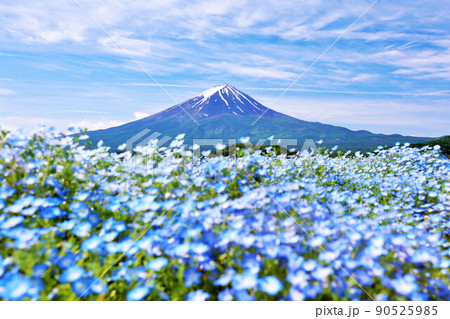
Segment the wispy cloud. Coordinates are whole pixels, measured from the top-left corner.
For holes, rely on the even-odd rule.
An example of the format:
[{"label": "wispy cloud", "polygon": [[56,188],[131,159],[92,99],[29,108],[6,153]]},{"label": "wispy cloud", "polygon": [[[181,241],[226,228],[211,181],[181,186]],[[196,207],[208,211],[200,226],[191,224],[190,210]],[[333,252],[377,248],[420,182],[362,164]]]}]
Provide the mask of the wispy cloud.
[{"label": "wispy cloud", "polygon": [[133,114],[136,120],[138,120],[149,116],[150,114],[143,112],[134,112]]},{"label": "wispy cloud", "polygon": [[69,126],[83,129],[94,130],[104,129],[107,128],[121,125],[126,123],[126,122],[114,120],[93,120],[86,119],[76,122],[70,122]]},{"label": "wispy cloud", "polygon": [[[160,83],[161,86],[168,87],[187,88],[205,88],[205,86],[195,85],[176,84],[174,84]],[[137,82],[135,83],[129,83],[126,85],[133,86],[143,86],[158,87],[158,85],[154,83],[147,82],[143,82],[139,83]]]},{"label": "wispy cloud", "polygon": [[[289,91],[298,92],[303,92],[326,93],[338,94],[355,95],[378,95],[409,96],[450,96],[450,90],[443,91],[417,92],[395,92],[375,91],[371,92],[367,91],[360,91],[338,90],[311,89],[305,88],[294,88]],[[281,87],[277,88],[269,87],[257,88],[259,87],[245,87],[241,89],[252,91],[285,91],[286,89],[285,87]]]},{"label": "wispy cloud", "polygon": [[11,95],[16,93],[15,91],[10,89],[4,88],[0,88],[0,95]]},{"label": "wispy cloud", "polygon": [[245,77],[256,78],[261,78],[280,79],[286,81],[294,78],[296,74],[290,71],[284,70],[282,68],[274,66],[270,67],[270,66],[265,67],[263,66],[251,66],[243,64],[239,64],[228,62],[219,62],[217,63],[205,63],[204,65],[210,68],[216,73],[224,73],[226,72],[231,74]]},{"label": "wispy cloud", "polygon": [[[200,0],[185,1],[177,0],[76,0],[93,17],[172,94],[183,99],[215,84],[228,83],[243,89],[253,88],[254,92],[275,95],[277,88],[285,88],[370,4],[370,0],[353,0],[333,2],[323,0],[289,1],[224,0],[220,1]],[[70,124],[60,120],[64,114],[73,121],[84,121],[88,113],[98,122],[109,123],[99,116],[105,111],[113,121],[131,120],[133,112],[150,114],[172,104],[157,86],[149,82],[139,67],[88,17],[71,1],[44,0],[36,2],[21,0],[3,0],[0,4],[0,40],[2,44],[0,77],[9,80],[0,87],[0,106],[12,115],[21,111],[23,117],[41,116],[57,123]],[[414,110],[420,107],[421,103],[411,103],[411,99],[420,97],[420,102],[425,105],[447,101],[450,88],[450,28],[448,22],[450,3],[436,0],[381,1],[325,55],[291,91],[296,100],[286,99],[297,106],[303,95],[319,98],[333,94],[335,99],[349,104],[349,110],[364,107],[346,97],[351,95],[380,100],[380,104],[401,99]],[[348,115],[349,126],[361,115],[355,111],[354,115]],[[439,108],[440,117],[449,117],[449,112]],[[298,114],[307,118],[317,118],[312,108],[310,115]],[[376,108],[373,103],[373,112],[384,113],[384,108]],[[422,112],[421,118],[435,118]],[[440,123],[442,132],[449,130]],[[383,122],[382,115],[373,117]]]}]

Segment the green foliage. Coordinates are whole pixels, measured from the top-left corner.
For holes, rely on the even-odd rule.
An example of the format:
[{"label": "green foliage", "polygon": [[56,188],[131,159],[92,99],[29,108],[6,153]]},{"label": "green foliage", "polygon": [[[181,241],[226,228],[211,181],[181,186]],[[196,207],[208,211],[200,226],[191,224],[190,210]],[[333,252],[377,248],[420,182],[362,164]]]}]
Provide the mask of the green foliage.
[{"label": "green foliage", "polygon": [[450,157],[450,135],[449,135],[424,143],[417,143],[412,145],[412,147],[414,147],[421,148],[425,146],[429,146],[433,147],[437,145],[441,147],[442,152],[449,157]]}]

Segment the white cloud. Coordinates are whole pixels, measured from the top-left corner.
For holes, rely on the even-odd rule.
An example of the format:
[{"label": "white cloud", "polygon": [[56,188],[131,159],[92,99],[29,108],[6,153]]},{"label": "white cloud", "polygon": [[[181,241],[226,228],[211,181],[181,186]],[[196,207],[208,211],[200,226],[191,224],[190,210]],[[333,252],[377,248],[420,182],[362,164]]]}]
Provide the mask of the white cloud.
[{"label": "white cloud", "polygon": [[[340,94],[356,96],[361,95],[368,95],[381,96],[385,95],[398,96],[412,96],[416,97],[421,96],[450,96],[450,90],[418,91],[412,91],[408,92],[402,91],[374,91],[338,90],[334,90],[307,88],[293,88],[288,89],[288,92],[302,92],[325,93]],[[239,88],[243,90],[256,91],[281,91],[280,94],[288,88],[285,87],[250,87],[246,88]]]},{"label": "white cloud", "polygon": [[0,126],[2,129],[6,129],[10,131],[16,131],[20,129],[27,130],[32,130],[44,125],[48,126],[50,121],[47,119],[33,117],[19,116],[9,116],[4,113],[0,113]]},{"label": "white cloud", "polygon": [[134,112],[133,114],[136,120],[137,120],[150,116],[150,114],[143,112]]},{"label": "white cloud", "polygon": [[273,66],[252,66],[243,64],[239,64],[228,62],[221,62],[217,63],[205,63],[204,65],[211,68],[211,72],[226,72],[231,74],[245,77],[250,78],[264,78],[286,80],[294,79],[297,74],[293,72],[285,70],[279,67]]},{"label": "white cloud", "polygon": [[126,85],[133,86],[141,86],[160,87],[158,86],[167,87],[187,88],[205,88],[205,86],[193,85],[186,84],[188,85],[182,84],[174,84],[160,83],[158,84],[150,82],[137,82],[133,83],[129,83]]},{"label": "white cloud", "polygon": [[381,76],[377,74],[361,73],[362,74],[358,74],[350,79],[351,81],[360,82],[364,82],[372,80],[380,77]]},{"label": "white cloud", "polygon": [[4,88],[0,88],[0,95],[11,95],[16,93],[15,91],[10,89]]},{"label": "white cloud", "polygon": [[365,56],[366,61],[373,61],[378,63],[392,65],[398,69],[393,73],[396,74],[409,75],[415,78],[420,78],[424,79],[433,78],[444,78],[450,81],[450,47],[444,51],[439,51],[430,49],[414,50],[390,50],[370,55]]},{"label": "white cloud", "polygon": [[104,129],[121,125],[126,123],[126,121],[112,120],[95,120],[85,119],[80,121],[74,122],[70,122],[66,120],[50,119],[36,118],[38,117],[31,118],[12,116],[1,117],[0,124],[0,128],[6,130],[14,132],[19,130],[23,130],[26,132],[31,132],[37,129],[42,126],[55,127],[63,132],[67,132],[69,127],[74,127],[82,129],[95,130]]},{"label": "white cloud", "polygon": [[1,18],[9,33],[17,40],[27,43],[39,42],[42,43],[58,43],[65,40],[77,42],[82,42],[85,38],[85,32],[89,27],[84,16],[75,10],[72,2],[63,2],[43,1],[37,2],[33,5],[25,1],[11,1],[5,0],[0,6]]},{"label": "white cloud", "polygon": [[121,125],[126,123],[126,121],[110,120],[91,120],[85,119],[80,121],[71,123],[66,127],[74,127],[83,129],[86,128],[89,130],[97,130],[104,129]]},{"label": "white cloud", "polygon": [[[109,52],[121,55],[130,55],[133,57],[137,57],[148,56],[152,53],[151,46],[150,42],[145,40],[137,39],[133,39],[131,34],[121,35],[116,33],[112,33],[110,37],[106,36],[104,37],[100,37],[98,41],[100,45],[104,48],[106,52]],[[119,43],[120,47],[117,45]]]}]

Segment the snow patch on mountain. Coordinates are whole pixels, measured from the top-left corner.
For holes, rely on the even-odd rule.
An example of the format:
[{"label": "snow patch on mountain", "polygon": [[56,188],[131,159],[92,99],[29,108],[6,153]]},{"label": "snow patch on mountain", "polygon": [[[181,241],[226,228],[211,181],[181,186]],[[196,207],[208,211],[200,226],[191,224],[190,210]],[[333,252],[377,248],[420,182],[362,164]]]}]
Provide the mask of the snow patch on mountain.
[{"label": "snow patch on mountain", "polygon": [[217,92],[219,92],[227,86],[225,85],[221,85],[223,86],[216,86],[212,87],[209,89],[201,93],[198,97],[202,97],[203,101],[201,102],[206,101],[213,95]]},{"label": "snow patch on mountain", "polygon": [[208,117],[227,114],[231,114],[239,116],[259,116],[266,108],[251,97],[229,85],[221,85],[219,86],[215,86],[205,91],[191,99],[182,103],[181,106],[193,114],[193,116],[210,116]]}]

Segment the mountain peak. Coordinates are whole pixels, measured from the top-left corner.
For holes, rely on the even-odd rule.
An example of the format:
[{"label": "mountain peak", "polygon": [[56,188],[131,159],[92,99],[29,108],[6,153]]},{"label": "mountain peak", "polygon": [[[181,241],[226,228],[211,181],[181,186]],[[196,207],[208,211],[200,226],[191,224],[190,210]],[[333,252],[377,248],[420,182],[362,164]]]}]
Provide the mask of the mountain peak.
[{"label": "mountain peak", "polygon": [[179,105],[195,118],[209,118],[222,115],[233,115],[242,117],[245,116],[258,116],[263,113],[266,107],[261,104],[246,94],[240,91],[231,85],[226,84],[212,87],[191,99],[186,101]]},{"label": "mountain peak", "polygon": [[220,85],[214,86],[206,90],[198,95],[196,96],[201,96],[204,98],[208,98],[216,93],[218,93],[228,95],[228,91],[232,94],[243,94],[243,93],[232,86],[227,84],[223,85]]},{"label": "mountain peak", "polygon": [[225,89],[225,88],[229,89],[227,88],[231,89],[232,87],[226,84],[227,85],[222,85],[214,86],[205,91],[198,95],[196,96],[200,96],[206,99],[207,98],[208,98],[216,93],[221,91]]}]

